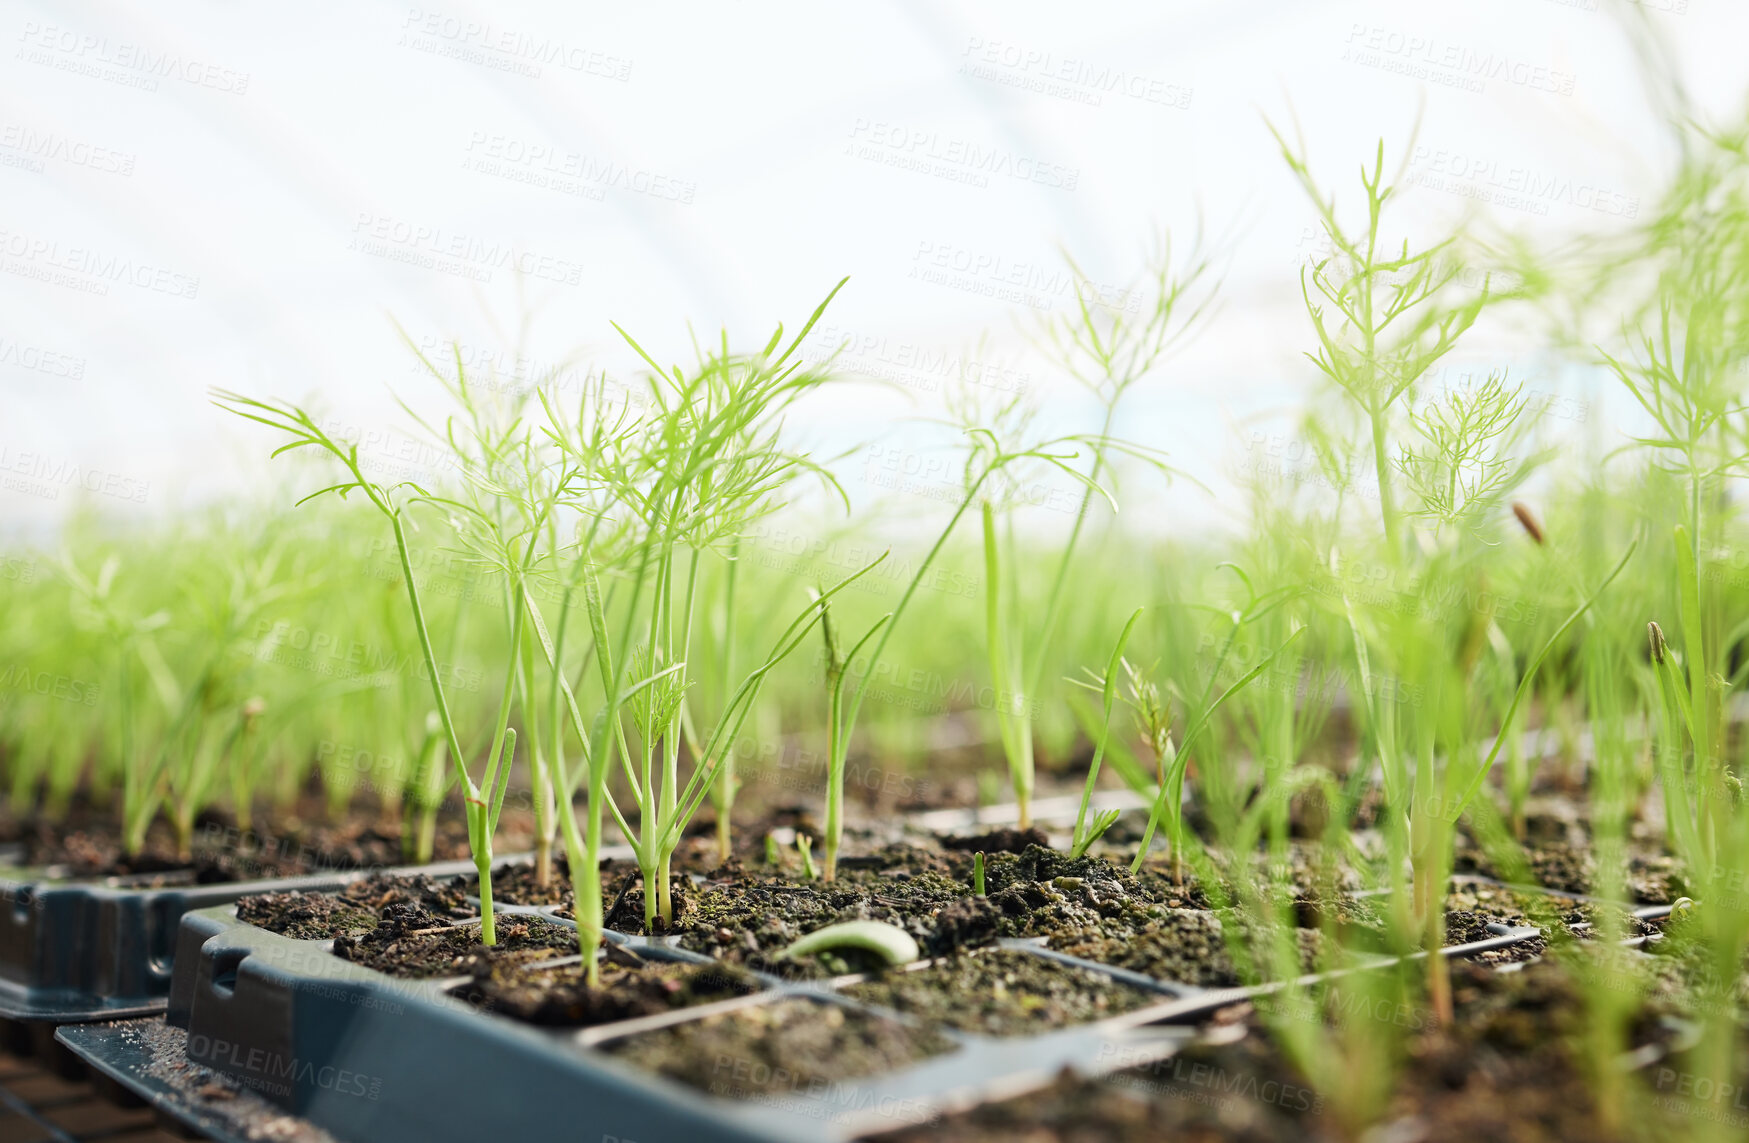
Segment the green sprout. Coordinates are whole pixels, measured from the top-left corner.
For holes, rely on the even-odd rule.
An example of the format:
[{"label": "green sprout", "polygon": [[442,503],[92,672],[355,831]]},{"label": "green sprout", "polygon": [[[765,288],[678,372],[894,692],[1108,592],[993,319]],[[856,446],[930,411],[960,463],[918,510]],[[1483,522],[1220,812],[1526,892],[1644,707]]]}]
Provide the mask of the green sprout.
[{"label": "green sprout", "polygon": [[1103,675],[1094,676],[1090,671],[1088,681],[1070,680],[1101,694],[1102,718],[1100,732],[1084,786],[1071,843],[1070,858],[1080,858],[1117,820],[1122,811],[1114,810],[1096,813],[1090,822],[1088,814],[1109,738],[1111,720],[1117,697],[1119,668],[1129,670],[1133,682],[1136,675],[1124,659],[1124,650],[1136,624],[1145,610],[1139,608],[1130,616],[1116,642]]},{"label": "green sprout", "polygon": [[[825,649],[825,680],[828,693],[828,714],[826,732],[828,762],[823,881],[835,881],[843,828],[844,783],[849,745],[840,741],[847,733],[844,718],[844,693],[848,667],[862,649],[893,617],[891,612],[877,620],[852,648],[847,658],[841,650],[831,618],[829,605],[820,591],[816,596],[821,599],[821,626]],[[871,570],[886,558],[884,554],[863,570]]]},{"label": "green sprout", "polygon": [[[843,284],[839,283],[786,346],[781,325],[759,353],[732,354],[725,334],[719,346],[702,352],[694,369],[664,368],[622,329],[620,334],[651,370],[646,380],[646,411],[631,428],[628,440],[602,449],[593,443],[585,417],[572,426],[559,423],[550,405],[548,436],[585,472],[604,499],[626,515],[629,536],[619,565],[620,589],[628,594],[617,638],[610,638],[597,591],[590,592],[593,641],[608,713],[605,749],[590,748],[592,758],[617,751],[624,779],[639,810],[635,828],[606,795],[606,776],[595,766],[590,813],[604,801],[634,849],[645,887],[645,928],[672,925],[671,860],[685,830],[717,782],[768,675],[797,648],[832,596],[869,569],[852,574],[808,603],[775,640],[772,651],[733,687],[713,729],[694,745],[692,774],[682,783],[679,753],[690,719],[687,703],[702,559],[706,554],[737,543],[752,522],[779,509],[786,486],[811,474],[842,495],[830,475],[806,455],[786,449],[778,439],[783,413],[829,380],[829,373],[802,367],[795,352]],[[636,693],[630,706],[635,742],[617,713]]]},{"label": "green sprout", "polygon": [[[414,627],[418,637],[435,706],[447,740],[448,752],[464,795],[470,845],[479,879],[482,919],[482,941],[489,946],[496,943],[491,884],[492,843],[510,776],[505,744],[514,745],[514,732],[507,728],[515,674],[509,674],[481,781],[476,782],[470,773],[458,736],[413,569],[408,534],[408,509],[413,503],[437,500],[431,493],[409,481],[385,487],[367,479],[362,469],[357,445],[344,443],[330,435],[308,412],[287,402],[268,403],[224,390],[214,390],[213,398],[218,407],[286,434],[293,440],[273,451],[274,457],[299,448],[315,448],[339,460],[350,479],[321,489],[302,498],[300,504],[332,492],[344,499],[351,493],[360,493],[388,522],[396,544]],[[514,606],[512,645],[520,640],[522,609]]]}]

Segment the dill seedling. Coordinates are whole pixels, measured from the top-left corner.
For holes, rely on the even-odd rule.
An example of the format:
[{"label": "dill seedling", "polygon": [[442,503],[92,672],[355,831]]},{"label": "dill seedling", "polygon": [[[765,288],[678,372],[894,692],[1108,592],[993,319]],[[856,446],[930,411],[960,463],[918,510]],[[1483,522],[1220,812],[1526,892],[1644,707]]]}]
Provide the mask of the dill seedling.
[{"label": "dill seedling", "polygon": [[[1071,841],[1070,857],[1078,859],[1117,821],[1121,811],[1113,810],[1095,814],[1090,822],[1088,817],[1090,805],[1109,738],[1111,719],[1117,699],[1118,675],[1120,668],[1131,674],[1132,690],[1148,685],[1138,681],[1134,671],[1124,659],[1124,650],[1143,609],[1137,609],[1129,618],[1117,639],[1103,675],[1095,675],[1089,670],[1087,680],[1070,680],[1101,695],[1102,722],[1084,788]],[[1154,715],[1163,720],[1157,731],[1150,734],[1150,741],[1167,744],[1161,751],[1170,750],[1166,724],[1170,718],[1152,707],[1145,715],[1138,699],[1132,698],[1132,702],[1138,702],[1138,721]],[[981,884],[981,853],[978,878]]]},{"label": "dill seedling", "polygon": [[[757,354],[732,354],[725,333],[717,346],[700,350],[694,368],[663,367],[626,332],[619,333],[651,370],[645,381],[645,409],[622,446],[594,450],[582,439],[584,426],[549,425],[548,434],[628,520],[627,552],[619,563],[620,588],[628,594],[617,639],[610,639],[596,589],[590,603],[596,657],[611,730],[606,751],[617,750],[639,816],[635,829],[610,800],[606,803],[635,850],[645,887],[646,928],[672,923],[671,857],[684,831],[718,780],[769,673],[795,650],[834,594],[869,569],[855,573],[810,601],[775,640],[771,653],[729,690],[715,727],[694,746],[692,775],[682,783],[679,752],[690,720],[687,705],[702,557],[735,545],[753,522],[777,509],[789,484],[811,474],[842,495],[832,478],[805,454],[786,449],[779,438],[783,415],[793,404],[829,380],[829,372],[803,367],[795,352],[842,286],[841,281],[786,346],[781,325]],[[645,691],[631,709],[637,741],[633,744],[617,712],[637,688]],[[592,779],[592,810],[605,799],[605,774]]]},{"label": "dill seedling", "polygon": [[[1020,813],[1019,829],[1030,828],[1034,773],[1034,716],[1084,528],[1098,494],[1117,508],[1101,484],[1113,450],[1139,456],[1165,471],[1159,453],[1112,441],[1111,434],[1119,406],[1130,391],[1153,372],[1167,355],[1191,336],[1212,307],[1217,289],[1212,262],[1198,241],[1183,265],[1176,265],[1170,237],[1151,260],[1147,277],[1124,291],[1116,304],[1106,304],[1077,287],[1075,311],[1044,326],[1041,342],[1049,355],[1101,404],[1101,426],[1096,434],[1083,439],[1091,461],[1085,474],[1054,462],[1081,482],[1082,494],[1070,532],[1061,550],[1037,628],[1030,631],[1018,587],[1018,570],[1023,560],[1010,523],[1001,531],[991,498],[982,503],[986,601],[986,636],[1000,737]],[[1007,425],[1011,432],[1023,431],[1028,415],[1016,401],[991,416],[973,408],[960,412],[966,427]],[[1070,258],[1069,267],[1077,282],[1091,281]],[[1143,299],[1133,312],[1129,303]]]},{"label": "dill seedling", "polygon": [[[339,460],[350,479],[306,495],[299,504],[333,492],[343,498],[357,492],[389,522],[401,564],[402,575],[435,706],[447,740],[448,752],[465,799],[470,845],[479,880],[483,943],[496,944],[491,886],[492,840],[508,786],[510,769],[505,743],[515,741],[507,726],[514,674],[507,681],[499,722],[480,783],[469,774],[426,619],[422,598],[412,567],[407,511],[411,503],[435,498],[412,481],[383,487],[363,474],[357,445],[342,442],[329,434],[308,412],[287,402],[264,402],[225,390],[213,390],[214,403],[229,412],[264,425],[293,438],[273,451],[274,457],[299,448],[315,448]],[[515,608],[513,646],[520,639],[522,609]]]}]

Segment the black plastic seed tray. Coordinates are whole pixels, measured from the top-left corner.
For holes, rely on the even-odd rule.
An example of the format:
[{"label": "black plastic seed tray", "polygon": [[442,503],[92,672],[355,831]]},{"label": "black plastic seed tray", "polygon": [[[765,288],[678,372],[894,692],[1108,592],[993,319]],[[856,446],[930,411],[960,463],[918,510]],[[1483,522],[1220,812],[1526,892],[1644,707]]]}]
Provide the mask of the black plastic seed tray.
[{"label": "black plastic seed tray", "polygon": [[[641,1070],[611,1054],[613,1042],[726,1011],[796,999],[911,1024],[910,1018],[857,1002],[839,990],[858,979],[797,983],[761,975],[763,990],[750,996],[618,1024],[555,1031],[473,1008],[451,994],[463,980],[399,980],[332,956],[330,942],[292,939],[237,922],[234,907],[217,907],[184,916],[167,1021],[185,1031],[188,1060],[229,1077],[339,1139],[363,1142],[460,1138],[552,1129],[554,1115],[576,1115],[586,1136],[661,1141],[842,1139],[919,1122],[1046,1085],[1066,1068],[1090,1077],[1164,1058],[1198,1035],[1196,1025],[1214,1009],[1270,991],[1275,986],[1206,990],[1147,977],[1042,949],[1036,942],[1004,941],[1005,946],[1080,967],[1159,995],[1158,1003],[1078,1026],[1008,1040],[942,1029],[953,1050],[885,1074],[739,1099],[716,1097]],[[145,1083],[129,1080],[92,1029],[63,1029],[62,1039],[145,1095]],[[610,933],[609,939],[651,959],[711,964],[707,958],[664,944]],[[1443,951],[1458,957],[1516,943],[1537,931],[1502,927],[1488,940]],[[575,928],[548,909],[506,909]]]},{"label": "black plastic seed tray", "polygon": [[273,1105],[247,1089],[214,1083],[210,1073],[185,1063],[186,1033],[167,1025],[161,1016],[63,1025],[56,1034],[74,1056],[90,1066],[88,1074],[100,1091],[130,1107],[149,1106],[157,1120],[185,1137],[192,1135],[218,1143],[259,1143],[266,1138],[279,1143],[335,1143],[332,1136]]},{"label": "black plastic seed tray", "polygon": [[[295,877],[215,884],[179,883],[156,877],[68,880],[46,871],[0,866],[0,1020],[57,1024],[150,1014],[163,1008],[170,984],[178,925],[184,913],[230,903],[248,894],[296,890],[329,891],[369,874],[363,870],[333,870]],[[473,871],[471,862],[457,861],[400,870],[443,875]]]}]

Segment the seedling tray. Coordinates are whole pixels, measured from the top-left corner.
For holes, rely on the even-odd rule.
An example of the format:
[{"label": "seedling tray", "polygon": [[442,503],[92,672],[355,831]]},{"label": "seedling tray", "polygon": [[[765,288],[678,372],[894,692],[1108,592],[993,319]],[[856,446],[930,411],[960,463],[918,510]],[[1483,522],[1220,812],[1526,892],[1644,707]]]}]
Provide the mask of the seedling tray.
[{"label": "seedling tray", "polygon": [[[919,1122],[1042,1087],[1066,1069],[1090,1077],[1164,1058],[1195,1038],[1203,1018],[1216,1009],[1281,987],[1206,989],[1140,975],[1047,950],[1034,941],[1004,941],[1001,946],[1083,968],[1159,996],[1158,1002],[1097,1021],[1023,1037],[999,1038],[941,1028],[953,1050],[888,1073],[740,1101],[712,1096],[633,1066],[604,1049],[629,1037],[720,1013],[796,999],[912,1024],[911,1018],[853,999],[842,990],[863,978],[796,982],[754,972],[761,992],[642,1019],[578,1029],[546,1029],[472,1007],[450,994],[465,978],[411,981],[391,977],[333,956],[330,942],[292,939],[237,921],[234,906],[218,906],[184,915],[167,1020],[185,1031],[188,1060],[231,1077],[275,1104],[344,1140],[375,1143],[551,1131],[555,1115],[583,1116],[587,1136],[660,1141],[842,1139]],[[148,1099],[152,1089],[113,1054],[114,1040],[96,1029],[63,1029],[62,1040]],[[708,964],[710,959],[666,944],[609,933],[607,939],[649,959]],[[1459,957],[1535,937],[1536,929],[1498,927],[1489,939],[1442,950]],[[573,928],[549,908],[508,907],[500,911]]]},{"label": "seedling tray", "polygon": [[[179,922],[184,913],[230,903],[245,895],[268,892],[337,890],[372,870],[332,870],[293,877],[211,884],[179,883],[159,875],[75,880],[56,877],[49,871],[0,866],[0,1019],[11,1022],[58,1024],[151,1014],[163,1009],[172,977],[172,962]],[[397,870],[442,876],[473,871],[472,863],[457,861]]]},{"label": "seedling tray", "polygon": [[333,1143],[332,1136],[272,1105],[250,1091],[225,1089],[221,1096],[208,1086],[211,1077],[182,1064],[187,1034],[166,1024],[160,1015],[122,1020],[65,1025],[56,1030],[57,1039],[85,1066],[100,1092],[127,1100],[127,1106],[151,1106],[157,1119],[179,1131],[218,1143],[258,1143],[265,1138],[284,1143]]}]

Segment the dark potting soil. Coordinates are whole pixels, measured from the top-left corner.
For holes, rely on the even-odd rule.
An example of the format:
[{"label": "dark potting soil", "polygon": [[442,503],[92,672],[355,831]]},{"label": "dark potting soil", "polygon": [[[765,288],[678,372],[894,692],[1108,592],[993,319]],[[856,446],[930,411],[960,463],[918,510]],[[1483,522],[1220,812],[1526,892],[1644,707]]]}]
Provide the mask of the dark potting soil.
[{"label": "dark potting soil", "polygon": [[[1364,887],[1362,877],[1344,860],[1338,860],[1327,867],[1320,859],[1319,846],[1316,842],[1296,841],[1289,846],[1284,863],[1276,864],[1265,854],[1257,854],[1242,872],[1249,885],[1290,883],[1297,899],[1310,901],[1328,897],[1343,898]],[[1158,897],[1177,897],[1191,907],[1210,908],[1212,902],[1194,871],[1187,865],[1181,866],[1167,857],[1150,857],[1144,863],[1136,878]],[[1228,860],[1221,893],[1227,901],[1241,898],[1240,887],[1234,880],[1239,874]]]},{"label": "dark potting soil", "polygon": [[[992,897],[1013,886],[1069,879],[1091,884],[1096,891],[1112,897],[1134,898],[1146,903],[1165,902],[1174,899],[1192,907],[1201,907],[1207,902],[1189,872],[1180,880],[1165,868],[1169,863],[1146,862],[1140,874],[1132,875],[1127,867],[1098,856],[1069,857],[1066,853],[1040,845],[1032,845],[1017,853],[1001,853],[987,856],[985,864],[986,890]],[[960,861],[956,866],[964,865],[969,880],[970,861]]]},{"label": "dark potting soil", "polygon": [[598,987],[589,987],[583,965],[569,964],[548,968],[496,959],[476,961],[474,980],[453,990],[450,994],[480,1008],[515,1019],[547,1026],[581,1027],[622,1021],[752,994],[763,986],[745,972],[719,966],[650,962],[635,965],[603,964]]},{"label": "dark potting soil", "polygon": [[[1579,1054],[1585,1043],[1584,1002],[1563,965],[1546,959],[1509,974],[1461,961],[1451,965],[1456,1022],[1446,1025],[1395,1009],[1391,1017],[1408,1049],[1380,1118],[1362,1137],[1420,1143],[1470,1143],[1487,1139],[1527,1143],[1612,1143],[1628,1136],[1600,1120],[1596,1089]],[[1065,1075],[1049,1087],[1019,1098],[980,1106],[931,1124],[874,1137],[882,1143],[1004,1143],[1017,1139],[1032,1143],[1137,1143],[1160,1139],[1269,1143],[1282,1139],[1336,1141],[1345,1137],[1334,1105],[1291,1067],[1247,1004],[1217,1015],[1244,1021],[1246,1035],[1236,1042],[1192,1046],[1174,1057],[1093,1080]],[[1629,1104],[1633,1137],[1690,1137],[1695,1123],[1641,1098]],[[1646,1073],[1621,1073],[1607,1081],[1621,1089],[1655,1095],[1655,1080]],[[1645,1044],[1651,1023],[1644,1012],[1630,1033],[1630,1046]],[[1710,1107],[1693,1099],[1690,1115],[1704,1117]]]},{"label": "dark potting soil", "polygon": [[[769,832],[784,829],[816,837],[820,832],[803,806],[778,806],[755,817],[737,814],[731,854],[724,860],[715,835],[714,821],[703,813],[690,824],[671,858],[671,870],[676,874],[696,875],[722,881],[749,874],[756,877],[785,874],[799,878],[802,864],[792,846],[781,850],[782,865],[773,867],[766,865],[764,839]],[[554,849],[552,875],[546,885],[538,884],[533,863],[525,861],[496,866],[493,875],[494,900],[499,903],[535,906],[560,905],[567,917],[574,902],[574,890],[566,855],[561,847]],[[629,876],[635,884],[639,874],[635,862],[621,859],[608,859],[601,862],[604,904],[610,907]],[[850,868],[862,857],[841,856],[841,868]],[[470,873],[464,878],[470,892],[476,892],[477,877]],[[862,831],[846,828],[847,846],[860,836]]]},{"label": "dark potting soil", "polygon": [[[1219,918],[1212,911],[1160,908],[1143,928],[1114,938],[1094,930],[1070,937],[1054,936],[1048,943],[1049,948],[1099,963],[1138,972],[1156,979],[1208,988],[1235,987],[1243,982],[1228,950]],[[1314,930],[1295,929],[1303,971],[1311,971],[1316,964],[1322,934]]]},{"label": "dark potting soil", "polygon": [[939,841],[943,848],[952,851],[971,853],[982,851],[988,854],[999,853],[1023,853],[1029,846],[1050,847],[1050,838],[1045,832],[1035,827],[1024,830],[1006,827],[974,835],[941,837]]},{"label": "dark potting soil", "polygon": [[[1566,837],[1533,837],[1524,843],[1524,857],[1530,875],[1536,884],[1557,892],[1591,894],[1596,891],[1596,861],[1588,840],[1575,826]],[[1639,842],[1629,843],[1626,867],[1623,871],[1625,893],[1638,904],[1668,904],[1688,892],[1680,866],[1674,859]],[[1462,833],[1457,838],[1453,868],[1458,872],[1472,872],[1502,880],[1511,880],[1469,835]]]},{"label": "dark potting soil", "polygon": [[[510,904],[530,906],[568,904],[573,900],[568,866],[561,855],[555,855],[547,882],[543,885],[538,881],[534,864],[530,862],[520,862],[494,867],[492,873],[492,889],[495,904]],[[459,879],[470,894],[477,894],[478,876],[470,873]]]},{"label": "dark potting soil", "polygon": [[[1046,937],[1059,949],[1080,941],[1094,948],[1122,948],[1148,934],[1175,928],[1174,912],[1207,903],[1197,885],[1160,866],[1145,868],[1137,875],[1099,856],[1070,857],[1032,844],[1020,853],[989,853],[985,865],[986,898],[971,895],[969,855],[894,845],[862,858],[846,858],[835,882],[801,881],[749,872],[699,883],[677,876],[673,882],[674,923],[665,931],[678,935],[680,946],[718,959],[793,977],[835,975],[880,967],[851,953],[826,953],[792,962],[774,955],[805,933],[841,921],[872,919],[895,924],[913,934],[926,957],[990,943],[997,937]],[[628,868],[618,883],[603,886],[610,903],[607,924],[619,932],[644,932],[644,897],[640,877]],[[1328,909],[1347,927],[1376,927],[1378,920],[1367,903],[1338,895],[1327,905],[1302,900],[1303,924],[1316,925]],[[1233,972],[1229,964],[1215,973],[1223,979]]]},{"label": "dark potting soil", "polygon": [[[87,815],[72,825],[37,820],[22,830],[24,865],[55,868],[57,873],[71,878],[161,876],[161,883],[216,884],[326,872],[382,868],[407,864],[398,825],[383,822],[376,814],[359,810],[339,824],[325,821],[319,808],[309,817],[299,815],[269,819],[246,831],[236,829],[229,816],[215,811],[202,816],[195,826],[190,859],[178,857],[173,832],[165,822],[154,822],[141,853],[126,855],[118,828],[107,818]],[[446,861],[468,855],[465,823],[458,819],[440,819],[433,859]]]},{"label": "dark potting soil", "polygon": [[1135,877],[1126,869],[1094,855],[1071,860],[1063,853],[1034,846],[1017,855],[1000,854],[986,861],[986,887],[989,905],[1000,915],[999,935],[1009,937],[1061,937],[1094,934],[1120,938],[1145,930],[1161,913],[1179,907],[1195,907],[1205,903],[1200,890],[1147,870]]},{"label": "dark potting soil", "polygon": [[251,895],[238,900],[237,916],[240,921],[296,939],[323,940],[350,933],[366,933],[377,926],[378,911],[335,894],[289,892]]},{"label": "dark potting soil", "polygon": [[[1704,902],[1692,912],[1666,919],[1662,924],[1663,939],[1644,944],[1645,952],[1652,955],[1640,959],[1659,980],[1658,991],[1691,1018],[1731,1008],[1742,1014],[1749,991],[1749,962],[1735,975],[1720,971],[1712,943],[1707,938],[1705,919],[1697,910],[1705,907]],[[1743,1099],[1749,1104],[1749,1093]]]},{"label": "dark potting soil", "polygon": [[1659,931],[1659,925],[1634,917],[1630,911],[1614,906],[1540,894],[1522,893],[1506,887],[1460,882],[1453,885],[1446,897],[1446,909],[1480,915],[1482,919],[1514,926],[1531,926],[1540,929],[1539,937],[1483,954],[1478,958],[1487,963],[1499,964],[1530,959],[1543,954],[1551,941],[1562,940],[1569,936],[1586,941],[1597,940],[1597,923],[1607,914],[1613,914],[1614,925],[1622,938],[1643,937]]},{"label": "dark potting soil", "polygon": [[928,968],[911,971],[890,971],[845,989],[846,994],[858,1000],[913,1016],[924,1022],[991,1036],[1019,1036],[1093,1021],[1163,1001],[1166,997],[1116,982],[1102,974],[1016,950],[994,949],[952,957]]},{"label": "dark potting soil", "polygon": [[[1386,1124],[1415,1122],[1430,1143],[1480,1140],[1604,1140],[1622,1138],[1622,1127],[1612,1131],[1599,1118],[1598,1088],[1579,1055],[1589,1036],[1584,999],[1567,966],[1547,958],[1506,974],[1466,962],[1451,965],[1456,1021],[1445,1027],[1430,1023],[1411,1036],[1407,1064],[1390,1105]],[[1671,1120],[1651,1101],[1634,1100],[1633,1123],[1622,1125],[1650,1137],[1667,1137]],[[1629,1049],[1648,1043],[1650,1037],[1672,1035],[1643,1012],[1630,1031]],[[1645,1094],[1649,1074],[1624,1072],[1604,1080],[1616,1090]]]},{"label": "dark potting soil", "polygon": [[[666,933],[678,935],[680,947],[724,961],[795,977],[817,977],[862,971],[879,966],[853,950],[779,961],[775,955],[808,932],[852,919],[886,921],[911,933],[925,956],[936,956],[964,946],[987,943],[997,935],[997,914],[988,902],[971,896],[970,886],[947,875],[941,857],[909,846],[895,846],[866,858],[842,861],[835,881],[799,881],[747,872],[698,884],[677,875],[672,882],[674,919]],[[603,885],[611,905],[605,923],[617,931],[635,934],[644,932],[644,891],[634,872],[617,885]]]},{"label": "dark potting soil", "polygon": [[[1241,913],[1158,908],[1149,923],[1133,933],[1114,935],[1096,930],[1051,937],[1049,948],[1092,961],[1133,971],[1161,980],[1207,988],[1234,987],[1248,983],[1232,956],[1222,925],[1246,922]],[[1309,973],[1334,967],[1327,956],[1326,933],[1321,929],[1297,926],[1293,932],[1299,972]],[[1496,937],[1485,925],[1494,918],[1469,912],[1447,911],[1445,945],[1452,946]],[[1337,929],[1338,940],[1354,951],[1375,953],[1385,950],[1384,930],[1351,923]],[[1273,978],[1274,944],[1260,934],[1246,938],[1245,945],[1257,959],[1254,970],[1265,978]],[[1540,947],[1529,953],[1482,954],[1498,964],[1539,954]]]},{"label": "dark potting soil", "polygon": [[604,1049],[631,1063],[721,1098],[733,1099],[802,1097],[820,1091],[822,1085],[893,1071],[954,1049],[954,1043],[937,1033],[835,1005],[795,998],[711,1016],[609,1043]]},{"label": "dark potting soil", "polygon": [[[1014,857],[1000,856],[987,865],[986,880],[991,902],[1002,914],[1000,935],[1011,937],[1046,937],[1054,949],[1078,943],[1122,945],[1148,934],[1175,928],[1181,920],[1173,915],[1181,911],[1206,912],[1210,901],[1191,875],[1181,876],[1166,863],[1151,863],[1133,876],[1126,867],[1092,856],[1072,860],[1059,852],[1034,848]],[[1379,923],[1371,904],[1338,893],[1321,902],[1314,887],[1319,882],[1303,859],[1283,873],[1304,887],[1295,905],[1300,926],[1317,927],[1327,913],[1343,928],[1377,928]]]},{"label": "dark potting soil", "polygon": [[872,1137],[871,1143],[1149,1143],[1167,1139],[1206,1143],[1277,1143],[1282,1140],[1311,1138],[1323,1101],[1317,1092],[1297,1079],[1263,1038],[1251,1034],[1232,1043],[1192,1045],[1173,1056],[1098,1079],[1084,1079],[1066,1071],[1051,1085],[1018,1098],[987,1104],[930,1123]]},{"label": "dark potting soil", "polygon": [[1444,930],[1446,943],[1450,945],[1461,945],[1486,940],[1496,935],[1487,928],[1490,918],[1475,912],[1447,909],[1445,916]]},{"label": "dark potting soil", "polygon": [[476,915],[463,890],[451,882],[440,882],[426,875],[400,876],[376,874],[347,886],[338,893],[287,892],[250,895],[237,901],[238,920],[297,939],[327,939],[346,934],[362,934],[375,928],[382,911],[395,904],[412,903],[440,918],[461,919]]},{"label": "dark potting soil", "polygon": [[332,952],[340,958],[396,977],[417,979],[472,974],[480,964],[498,962],[517,963],[577,953],[579,940],[575,929],[529,916],[499,913],[495,918],[496,945],[488,948],[482,944],[479,923],[454,924],[415,904],[401,903],[387,906],[374,930],[359,936],[343,935],[335,939]]}]

